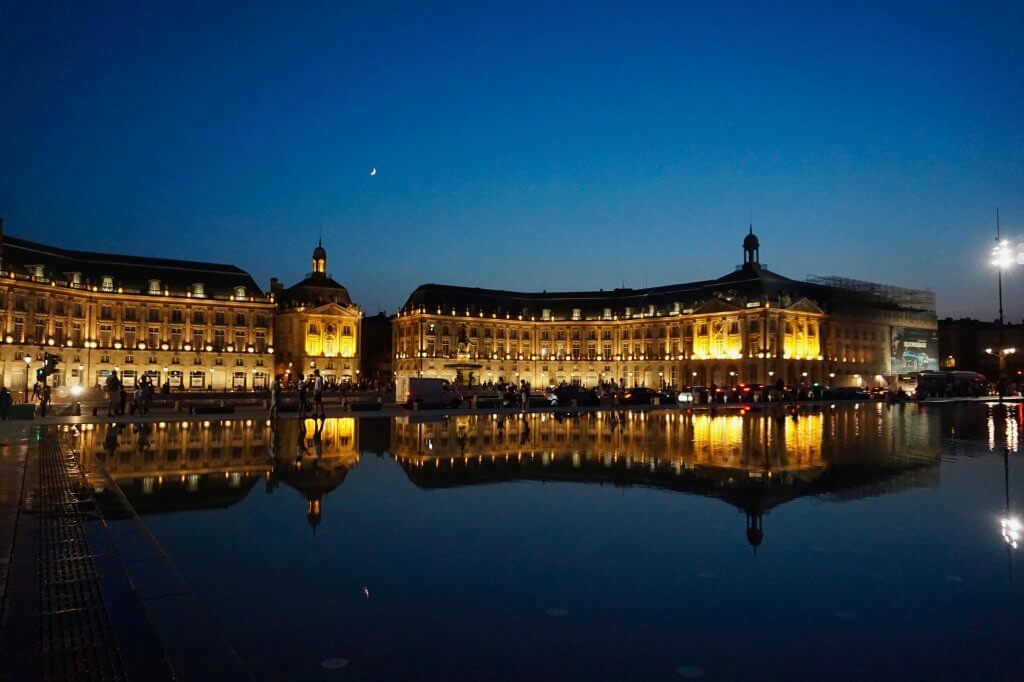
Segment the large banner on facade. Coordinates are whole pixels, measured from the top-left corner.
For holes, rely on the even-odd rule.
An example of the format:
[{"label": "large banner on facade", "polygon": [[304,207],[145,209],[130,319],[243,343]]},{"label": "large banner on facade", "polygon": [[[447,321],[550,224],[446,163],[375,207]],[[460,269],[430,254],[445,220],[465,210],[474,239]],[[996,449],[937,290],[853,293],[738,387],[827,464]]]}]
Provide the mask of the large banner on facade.
[{"label": "large banner on facade", "polygon": [[938,361],[938,335],[937,330],[901,327],[892,327],[891,340],[890,375],[910,372],[931,370],[936,372],[939,368]]}]

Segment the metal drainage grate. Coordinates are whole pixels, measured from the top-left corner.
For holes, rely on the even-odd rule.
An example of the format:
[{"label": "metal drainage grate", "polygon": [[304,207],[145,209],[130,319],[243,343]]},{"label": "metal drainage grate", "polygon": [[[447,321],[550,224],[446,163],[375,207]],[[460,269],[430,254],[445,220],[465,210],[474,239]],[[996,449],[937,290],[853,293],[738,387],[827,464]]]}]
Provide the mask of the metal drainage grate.
[{"label": "metal drainage grate", "polygon": [[123,680],[125,676],[104,606],[95,567],[86,541],[82,515],[93,510],[93,498],[72,451],[63,452],[55,433],[44,434],[40,449],[40,485],[37,506],[40,523],[39,583],[40,587],[40,629],[38,643],[40,679],[87,681]]}]

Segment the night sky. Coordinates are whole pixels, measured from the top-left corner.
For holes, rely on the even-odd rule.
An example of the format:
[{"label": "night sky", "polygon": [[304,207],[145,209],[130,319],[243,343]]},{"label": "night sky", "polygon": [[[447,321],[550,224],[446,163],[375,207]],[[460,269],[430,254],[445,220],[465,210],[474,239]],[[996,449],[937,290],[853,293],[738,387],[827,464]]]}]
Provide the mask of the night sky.
[{"label": "night sky", "polygon": [[[721,276],[741,261],[740,243],[751,215],[766,265],[785,275],[834,274],[936,290],[940,315],[995,317],[995,276],[987,261],[999,205],[1006,235],[1024,240],[1024,4],[1019,2],[857,3],[858,7],[723,3],[590,3],[476,2],[366,3],[59,2],[0,0],[0,211],[8,233],[68,247],[237,263],[266,287],[271,275],[290,283],[304,276],[321,228],[331,271],[368,313],[396,309],[419,283],[434,282],[529,290],[640,287]],[[1007,314],[1016,321],[1024,317],[1024,270],[1007,275]]]}]

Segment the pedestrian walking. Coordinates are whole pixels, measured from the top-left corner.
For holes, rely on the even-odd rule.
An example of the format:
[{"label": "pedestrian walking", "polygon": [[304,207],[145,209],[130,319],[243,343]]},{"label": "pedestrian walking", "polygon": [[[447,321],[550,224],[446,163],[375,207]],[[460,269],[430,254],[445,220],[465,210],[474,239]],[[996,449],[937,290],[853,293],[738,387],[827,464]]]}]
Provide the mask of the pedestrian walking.
[{"label": "pedestrian walking", "polygon": [[281,394],[281,375],[276,375],[271,386],[270,411],[270,417],[275,419],[279,417],[280,402]]},{"label": "pedestrian walking", "polygon": [[116,370],[114,370],[108,376],[105,383],[107,392],[108,402],[108,417],[112,417],[120,404],[121,398],[121,383]]},{"label": "pedestrian walking", "polygon": [[323,403],[324,381],[319,369],[314,370],[313,384],[314,418],[320,417],[325,418],[326,416]]},{"label": "pedestrian walking", "polygon": [[7,421],[10,417],[11,406],[13,403],[13,397],[5,385],[0,388],[0,419]]},{"label": "pedestrian walking", "polygon": [[300,373],[297,377],[296,387],[298,402],[298,417],[300,420],[305,419],[307,408],[307,384],[305,380],[304,375]]}]

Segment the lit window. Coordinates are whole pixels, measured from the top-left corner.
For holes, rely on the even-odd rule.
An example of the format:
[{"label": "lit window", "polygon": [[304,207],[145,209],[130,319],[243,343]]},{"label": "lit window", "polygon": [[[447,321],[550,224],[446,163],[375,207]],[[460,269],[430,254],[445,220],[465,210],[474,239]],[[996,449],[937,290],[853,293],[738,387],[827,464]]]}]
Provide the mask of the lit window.
[{"label": "lit window", "polygon": [[101,290],[105,292],[113,292],[114,288],[114,282],[113,277],[109,276],[103,276],[101,282]]},{"label": "lit window", "polygon": [[235,288],[234,292],[236,298],[246,298],[246,291],[244,287],[240,286]]},{"label": "lit window", "polygon": [[149,285],[148,290],[150,295],[159,295],[161,292],[160,280],[149,280]]}]

